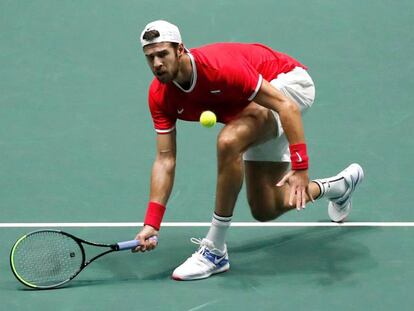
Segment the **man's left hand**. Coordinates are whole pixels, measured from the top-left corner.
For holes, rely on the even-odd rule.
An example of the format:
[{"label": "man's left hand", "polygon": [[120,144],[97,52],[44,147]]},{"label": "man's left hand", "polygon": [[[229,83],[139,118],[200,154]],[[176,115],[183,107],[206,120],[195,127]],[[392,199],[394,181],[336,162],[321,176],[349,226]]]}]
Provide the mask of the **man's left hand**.
[{"label": "man's left hand", "polygon": [[309,187],[309,183],[308,170],[290,170],[275,186],[281,187],[287,183],[290,189],[289,200],[289,206],[293,206],[296,198],[296,209],[299,210],[304,209],[306,204],[306,197],[308,196],[311,201],[314,202],[314,200],[310,192]]}]

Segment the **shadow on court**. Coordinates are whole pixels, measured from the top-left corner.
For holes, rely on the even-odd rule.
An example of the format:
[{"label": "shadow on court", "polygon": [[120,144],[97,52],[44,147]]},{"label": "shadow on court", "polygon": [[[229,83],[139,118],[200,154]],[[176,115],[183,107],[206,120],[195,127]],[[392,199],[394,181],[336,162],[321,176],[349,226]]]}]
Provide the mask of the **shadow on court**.
[{"label": "shadow on court", "polygon": [[232,266],[231,270],[234,277],[247,276],[262,276],[279,277],[301,275],[305,278],[311,277],[311,281],[323,286],[349,280],[360,271],[377,268],[378,264],[372,256],[368,247],[357,240],[360,234],[372,233],[380,229],[376,228],[357,227],[353,228],[308,228],[296,232],[256,241],[238,245],[230,248],[230,253]]},{"label": "shadow on court", "polygon": [[[80,275],[70,282],[58,288],[42,290],[40,291],[51,291],[77,288],[84,287],[108,286],[125,285],[131,284],[132,285],[138,284],[143,285],[143,282],[149,281],[152,282],[162,280],[167,280],[170,278],[173,267],[160,271],[160,269],[152,270],[144,266],[138,267],[134,270],[125,267],[125,262],[118,264],[116,259],[112,260],[106,260],[95,264],[95,269],[88,269]],[[28,288],[14,281],[5,289],[10,290],[15,290],[32,292],[37,290]],[[151,271],[155,273],[148,273]]]},{"label": "shadow on court", "polygon": [[[78,277],[67,285],[66,287],[76,287],[106,285],[112,286],[116,284],[136,284],[137,282],[166,280],[170,278],[172,270],[176,267],[173,265],[165,265],[161,264],[155,265],[156,260],[150,259],[143,254],[134,255],[130,254],[122,259],[116,256],[106,258],[99,262],[94,263],[94,269],[87,269]],[[140,255],[144,258],[139,259]]]},{"label": "shadow on court", "polygon": [[[225,274],[226,282],[237,282],[243,284],[247,279],[248,283],[259,281],[263,277],[273,277],[277,278],[290,277],[323,286],[327,286],[351,280],[353,276],[361,271],[375,269],[378,265],[367,246],[358,240],[368,234],[374,233],[381,229],[369,227],[347,227],[345,228],[306,228],[288,232],[281,232],[278,236],[261,238],[257,237],[244,243],[233,240],[229,241],[229,251],[231,266],[230,273]],[[180,243],[167,245],[150,253],[132,255],[123,253],[123,258],[116,256],[106,258],[96,263],[92,274],[81,276],[79,281],[75,280],[71,286],[75,286],[122,283],[142,281],[160,281],[169,279],[174,268],[195,250],[194,245],[187,242],[185,238]]]},{"label": "shadow on court", "polygon": [[[248,230],[236,232],[238,238],[229,240],[229,253],[231,265],[230,272],[214,278],[210,281],[234,285],[238,288],[250,288],[264,282],[266,278],[274,278],[276,283],[294,282],[309,283],[324,286],[352,282],[353,277],[368,270],[377,269],[378,265],[365,242],[368,234],[376,233],[382,229],[369,227],[334,227],[332,228],[304,228],[286,231],[277,229],[275,234],[269,235],[255,234],[251,236]],[[128,252],[112,254],[94,262],[72,281],[61,288],[95,287],[120,286],[132,286],[137,283],[142,284],[149,282],[160,282],[169,281],[172,271],[195,250],[195,246],[184,238],[182,232],[171,232],[171,238],[178,243],[166,243],[161,247],[153,252],[141,254],[132,254]],[[27,290],[14,281],[8,289]],[[246,234],[250,235],[243,238]]]}]

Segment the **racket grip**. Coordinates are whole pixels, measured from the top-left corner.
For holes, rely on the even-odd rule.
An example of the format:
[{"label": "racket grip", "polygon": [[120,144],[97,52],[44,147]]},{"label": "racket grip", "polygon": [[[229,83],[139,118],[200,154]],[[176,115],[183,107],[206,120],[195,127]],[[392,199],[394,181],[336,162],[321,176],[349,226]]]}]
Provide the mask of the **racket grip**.
[{"label": "racket grip", "polygon": [[[127,250],[132,249],[140,245],[140,242],[137,240],[128,240],[130,241],[125,241],[117,243],[118,247],[118,250]],[[151,241],[159,242],[156,236],[153,236],[148,239]]]}]

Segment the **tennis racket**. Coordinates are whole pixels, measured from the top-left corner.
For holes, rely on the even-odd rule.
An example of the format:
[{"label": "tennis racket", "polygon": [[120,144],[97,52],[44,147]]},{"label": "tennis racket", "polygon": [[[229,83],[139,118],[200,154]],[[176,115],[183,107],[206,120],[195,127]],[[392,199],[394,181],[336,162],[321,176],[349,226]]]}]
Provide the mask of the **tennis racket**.
[{"label": "tennis racket", "polygon": [[[57,230],[40,230],[26,234],[16,241],[11,250],[10,257],[10,263],[12,271],[16,278],[22,283],[30,288],[41,289],[49,289],[58,287],[70,281],[78,275],[84,268],[97,259],[109,253],[124,250],[132,249],[139,245],[139,241],[135,240],[126,241],[113,244],[103,244],[86,241],[68,233]],[[107,249],[87,261],[86,258],[84,244]],[[149,240],[158,241],[155,236]]]}]

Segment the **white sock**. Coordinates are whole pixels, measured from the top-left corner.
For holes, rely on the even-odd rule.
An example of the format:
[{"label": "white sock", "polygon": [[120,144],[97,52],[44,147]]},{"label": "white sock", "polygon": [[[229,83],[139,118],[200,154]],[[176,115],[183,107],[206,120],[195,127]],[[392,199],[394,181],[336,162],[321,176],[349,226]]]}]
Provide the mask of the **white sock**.
[{"label": "white sock", "polygon": [[214,246],[221,251],[224,251],[225,247],[225,239],[227,231],[230,226],[232,218],[232,216],[228,217],[226,217],[218,216],[217,214],[213,213],[212,222],[209,230],[207,234],[206,239],[207,239],[213,242]]},{"label": "white sock", "polygon": [[336,199],[344,195],[346,191],[348,186],[344,178],[345,177],[337,176],[321,179],[312,180],[319,186],[320,190],[320,194],[317,199],[318,199],[322,198],[326,196],[328,199],[333,200],[331,199]]}]

